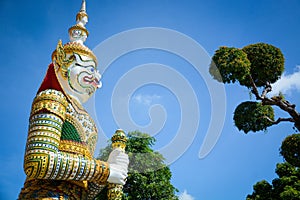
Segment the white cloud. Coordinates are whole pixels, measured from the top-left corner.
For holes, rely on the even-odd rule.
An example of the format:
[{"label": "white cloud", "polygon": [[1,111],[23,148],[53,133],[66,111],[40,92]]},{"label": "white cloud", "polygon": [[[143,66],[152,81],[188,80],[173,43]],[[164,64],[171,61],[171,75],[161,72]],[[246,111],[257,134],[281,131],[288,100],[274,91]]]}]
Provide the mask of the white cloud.
[{"label": "white cloud", "polygon": [[184,192],[179,195],[179,200],[194,200],[194,197],[189,194],[188,194],[186,190],[184,190]]},{"label": "white cloud", "polygon": [[279,93],[280,92],[284,94],[289,95],[292,93],[292,90],[300,91],[300,66],[297,66],[296,70],[293,74],[287,75],[284,73],[279,80],[272,84],[272,92],[270,92],[270,95],[278,95]]},{"label": "white cloud", "polygon": [[152,102],[157,100],[161,98],[161,96],[155,94],[153,95],[146,95],[138,94],[133,96],[133,101],[138,102],[136,103],[143,104],[149,106],[153,103]]}]

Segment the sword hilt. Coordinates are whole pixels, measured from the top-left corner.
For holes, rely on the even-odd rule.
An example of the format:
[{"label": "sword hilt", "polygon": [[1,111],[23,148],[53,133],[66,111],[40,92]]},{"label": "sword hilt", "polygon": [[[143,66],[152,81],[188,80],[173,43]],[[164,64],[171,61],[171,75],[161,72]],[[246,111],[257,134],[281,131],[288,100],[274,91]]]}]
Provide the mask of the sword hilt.
[{"label": "sword hilt", "polygon": [[[127,138],[123,130],[122,129],[118,129],[114,134],[111,139],[112,141],[112,148],[115,149],[119,149],[125,152]],[[118,184],[108,183],[108,188],[107,194],[108,200],[122,200],[123,192],[123,185]]]}]

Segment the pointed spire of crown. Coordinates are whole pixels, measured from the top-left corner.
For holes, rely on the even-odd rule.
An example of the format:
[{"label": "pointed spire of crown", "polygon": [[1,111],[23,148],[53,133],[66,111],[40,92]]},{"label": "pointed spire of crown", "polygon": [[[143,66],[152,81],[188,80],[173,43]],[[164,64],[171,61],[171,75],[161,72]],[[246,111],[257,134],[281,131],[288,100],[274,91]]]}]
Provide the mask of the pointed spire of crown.
[{"label": "pointed spire of crown", "polygon": [[[76,20],[77,24],[80,23],[82,24],[79,24],[83,26],[87,23],[88,17],[88,16],[86,12],[86,1],[84,0],[82,0],[82,3],[80,11],[78,12],[76,16]],[[86,17],[86,22],[85,19],[82,18]]]},{"label": "pointed spire of crown", "polygon": [[82,2],[82,4],[80,12],[86,12],[86,1],[84,0]]},{"label": "pointed spire of crown", "polygon": [[82,3],[80,11],[77,13],[76,18],[76,24],[70,28],[69,29],[69,37],[71,42],[77,42],[81,44],[83,44],[88,36],[89,33],[85,27],[85,26],[88,21],[88,16],[86,12],[86,1],[84,0],[82,0]]}]

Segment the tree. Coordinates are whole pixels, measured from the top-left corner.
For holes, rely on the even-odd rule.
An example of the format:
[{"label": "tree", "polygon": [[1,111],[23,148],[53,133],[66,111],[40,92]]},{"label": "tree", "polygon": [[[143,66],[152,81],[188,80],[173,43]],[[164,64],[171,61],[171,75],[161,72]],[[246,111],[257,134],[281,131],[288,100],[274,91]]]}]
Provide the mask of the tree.
[{"label": "tree", "polygon": [[253,187],[253,193],[247,196],[247,200],[300,200],[300,169],[286,162],[282,163],[277,164],[276,168],[276,172],[278,176],[278,178],[273,179],[272,184],[269,183],[265,180],[256,183]]},{"label": "tree", "polygon": [[[293,123],[295,130],[300,131],[300,113],[295,110],[296,105],[287,101],[281,93],[271,97],[267,94],[272,91],[271,84],[276,82],[281,76],[284,70],[284,57],[280,49],[272,45],[263,43],[258,43],[246,46],[240,49],[233,47],[220,47],[213,56],[209,71],[213,78],[222,83],[233,83],[237,82],[242,86],[247,87],[255,97],[257,101],[246,101],[237,106],[234,113],[234,123],[237,128],[247,134],[250,130],[254,132],[265,130],[271,126],[285,121]],[[281,148],[280,154],[284,156],[285,160],[296,166],[300,167],[300,137],[298,134],[294,134],[286,138]],[[289,117],[280,117],[275,120],[274,111],[274,107],[277,107],[287,113]]]},{"label": "tree", "polygon": [[[275,172],[279,177],[274,179],[271,184],[264,180],[258,182],[253,186],[253,190],[254,190],[252,194],[247,195],[247,200],[300,200],[300,168],[290,163],[296,163],[293,161],[291,162],[286,162],[277,164]],[[282,142],[281,149],[281,155],[283,150],[282,150],[287,144],[285,143],[293,143],[294,135],[290,135]],[[299,149],[299,148],[295,150],[287,148],[283,151],[288,154],[290,159],[295,159],[293,153]],[[299,163],[299,158],[295,160]],[[296,134],[296,137],[299,137],[299,134]],[[299,145],[297,142],[295,146]],[[290,145],[287,146],[290,147]]]},{"label": "tree", "polygon": [[[177,200],[178,198],[174,193],[178,191],[170,182],[170,180],[172,175],[169,167],[164,164],[164,160],[163,156],[159,153],[154,151],[150,148],[155,144],[155,139],[147,134],[136,131],[134,132],[128,132],[128,139],[126,149],[130,160],[128,177],[123,189],[123,200],[160,200],[164,199],[169,200]],[[98,158],[102,160],[107,160],[108,156],[111,151],[111,145],[108,145],[107,147],[101,150]],[[99,195],[98,195],[96,199],[103,200],[107,199],[106,192],[107,194],[107,190],[105,187]]]},{"label": "tree", "polygon": [[[280,49],[269,44],[261,43],[247,45],[241,49],[232,47],[220,47],[213,56],[209,71],[214,79],[225,84],[238,82],[242,86],[247,87],[255,97],[257,101],[246,101],[237,106],[234,112],[234,123],[237,128],[247,134],[250,131],[255,132],[264,130],[273,125],[286,121],[293,123],[295,129],[300,132],[300,115],[295,108],[296,106],[285,99],[281,93],[268,98],[268,93],[272,91],[271,84],[276,82],[281,76],[284,70],[284,57]],[[280,154],[288,161],[277,165],[276,172],[279,177],[274,179],[271,184],[264,180],[256,183],[253,187],[253,193],[247,196],[247,200],[300,200],[300,133],[287,136],[282,143],[280,150]],[[277,107],[285,112],[290,116],[284,118],[280,117],[275,120],[273,107]]]},{"label": "tree", "polygon": [[286,137],[282,143],[280,150],[281,155],[285,158],[286,161],[298,167],[300,166],[300,134],[293,134]]}]

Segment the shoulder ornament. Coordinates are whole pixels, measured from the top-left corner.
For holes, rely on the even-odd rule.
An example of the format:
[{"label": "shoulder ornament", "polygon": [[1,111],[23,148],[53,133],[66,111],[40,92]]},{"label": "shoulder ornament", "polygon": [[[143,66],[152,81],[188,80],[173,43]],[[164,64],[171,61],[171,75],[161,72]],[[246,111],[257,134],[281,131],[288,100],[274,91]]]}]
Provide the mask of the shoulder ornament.
[{"label": "shoulder ornament", "polygon": [[47,89],[37,94],[37,95],[34,100],[32,105],[31,116],[37,113],[42,110],[46,109],[48,111],[57,115],[62,119],[64,120],[65,119],[66,109],[68,105],[68,102],[65,96],[62,92],[55,90],[51,89]]}]

